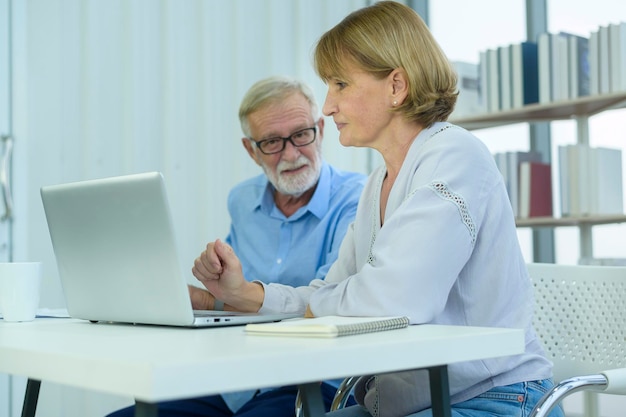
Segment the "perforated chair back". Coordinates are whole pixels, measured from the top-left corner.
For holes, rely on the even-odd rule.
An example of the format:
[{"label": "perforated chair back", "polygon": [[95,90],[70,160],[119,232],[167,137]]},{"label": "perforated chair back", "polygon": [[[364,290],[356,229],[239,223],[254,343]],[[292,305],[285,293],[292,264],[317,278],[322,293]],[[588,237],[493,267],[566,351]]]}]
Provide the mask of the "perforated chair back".
[{"label": "perforated chair back", "polygon": [[573,376],[597,373],[603,370],[626,367],[626,267],[566,265],[531,263],[528,268],[535,294],[535,304],[534,326],[550,360],[554,362],[554,380],[557,382]]}]

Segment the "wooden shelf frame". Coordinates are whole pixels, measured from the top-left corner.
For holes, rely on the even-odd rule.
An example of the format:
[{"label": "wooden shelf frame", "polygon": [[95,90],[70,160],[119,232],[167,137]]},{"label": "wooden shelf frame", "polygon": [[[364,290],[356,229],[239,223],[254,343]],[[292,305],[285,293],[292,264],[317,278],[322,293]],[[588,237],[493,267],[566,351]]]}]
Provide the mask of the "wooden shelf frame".
[{"label": "wooden shelf frame", "polygon": [[626,91],[615,93],[582,97],[572,100],[552,102],[547,104],[534,104],[515,109],[459,118],[454,118],[453,112],[450,122],[470,130],[482,129],[521,123],[546,122],[558,120],[575,120],[580,117],[585,118],[609,110],[622,108],[626,107]]},{"label": "wooden shelf frame", "polygon": [[589,226],[608,224],[626,223],[626,214],[616,214],[614,215],[598,215],[578,217],[564,217],[560,218],[546,217],[536,217],[532,218],[516,219],[516,223],[517,227],[552,227],[575,226],[579,227],[584,225]]}]

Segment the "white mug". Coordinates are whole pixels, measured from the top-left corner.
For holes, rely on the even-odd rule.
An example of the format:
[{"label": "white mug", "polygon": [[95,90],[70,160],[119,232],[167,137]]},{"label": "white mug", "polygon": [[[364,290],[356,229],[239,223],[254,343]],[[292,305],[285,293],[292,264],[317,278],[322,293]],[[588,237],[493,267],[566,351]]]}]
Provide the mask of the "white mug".
[{"label": "white mug", "polygon": [[16,322],[34,321],[39,304],[41,279],[42,272],[41,267],[41,262],[6,262],[0,264],[0,313],[5,321]]}]

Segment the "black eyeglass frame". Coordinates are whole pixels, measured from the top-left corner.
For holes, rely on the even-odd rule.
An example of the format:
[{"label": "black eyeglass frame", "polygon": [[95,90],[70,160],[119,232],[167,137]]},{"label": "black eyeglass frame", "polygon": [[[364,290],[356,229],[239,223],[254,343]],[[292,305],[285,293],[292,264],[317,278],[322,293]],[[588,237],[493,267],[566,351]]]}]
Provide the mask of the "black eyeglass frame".
[{"label": "black eyeglass frame", "polygon": [[[257,147],[263,154],[268,155],[276,154],[282,152],[285,148],[288,140],[294,147],[302,147],[307,146],[316,141],[317,135],[317,126],[307,128],[298,130],[287,137],[273,137],[269,138],[259,141],[254,140],[253,138],[249,138]],[[292,138],[297,135],[310,130],[313,130],[313,138],[311,141],[304,144],[296,144]],[[262,147],[264,143],[271,141],[275,141],[280,139],[282,142],[282,146],[279,150],[272,152],[268,152],[264,151]]]}]

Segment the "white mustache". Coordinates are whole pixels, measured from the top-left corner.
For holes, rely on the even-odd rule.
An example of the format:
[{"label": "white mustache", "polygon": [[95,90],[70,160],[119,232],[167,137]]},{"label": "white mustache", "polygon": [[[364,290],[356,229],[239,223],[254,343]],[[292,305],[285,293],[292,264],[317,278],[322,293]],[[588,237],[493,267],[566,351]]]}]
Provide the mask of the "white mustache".
[{"label": "white mustache", "polygon": [[309,159],[302,155],[297,158],[297,160],[292,162],[284,161],[280,161],[277,166],[277,172],[280,173],[286,170],[292,170],[300,168],[305,165],[309,165],[310,163]]}]

